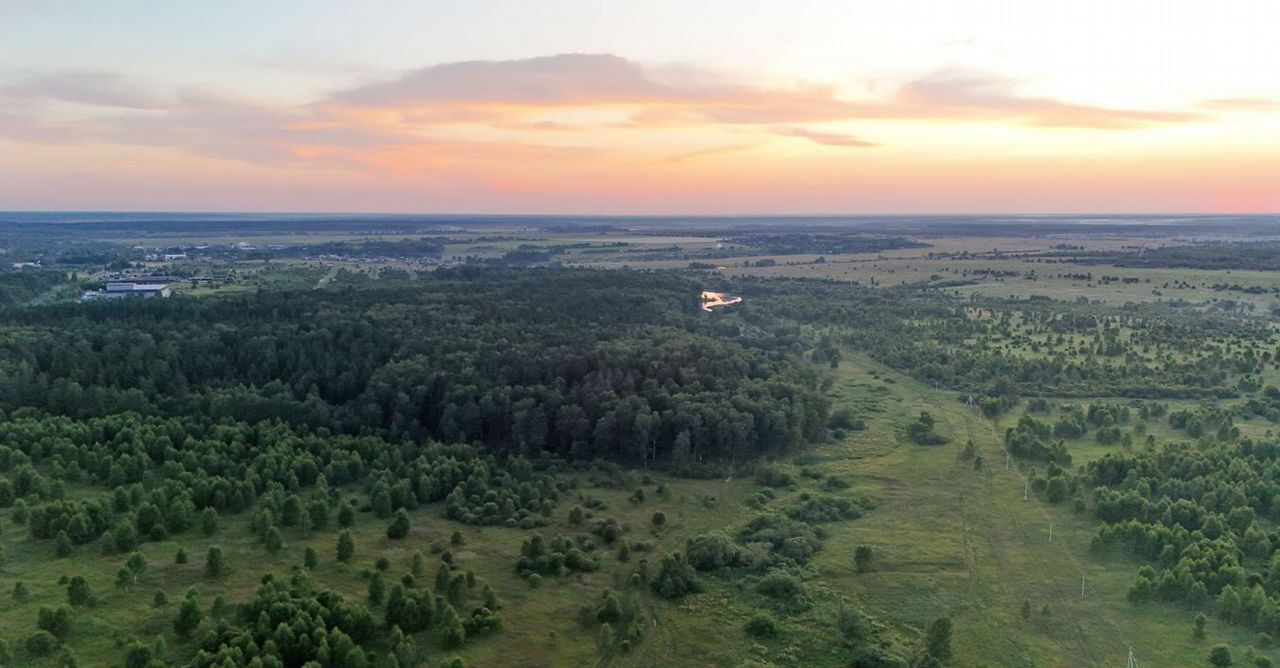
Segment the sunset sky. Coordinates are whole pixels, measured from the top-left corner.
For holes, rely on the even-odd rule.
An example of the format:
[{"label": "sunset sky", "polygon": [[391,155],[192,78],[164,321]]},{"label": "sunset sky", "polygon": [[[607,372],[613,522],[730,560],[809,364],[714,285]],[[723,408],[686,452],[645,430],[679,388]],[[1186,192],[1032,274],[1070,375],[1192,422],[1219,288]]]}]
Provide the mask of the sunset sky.
[{"label": "sunset sky", "polygon": [[1277,212],[1280,205],[1280,4],[1274,0],[851,0],[844,2],[668,1],[262,2],[0,1],[0,209],[666,214],[1090,212]]}]

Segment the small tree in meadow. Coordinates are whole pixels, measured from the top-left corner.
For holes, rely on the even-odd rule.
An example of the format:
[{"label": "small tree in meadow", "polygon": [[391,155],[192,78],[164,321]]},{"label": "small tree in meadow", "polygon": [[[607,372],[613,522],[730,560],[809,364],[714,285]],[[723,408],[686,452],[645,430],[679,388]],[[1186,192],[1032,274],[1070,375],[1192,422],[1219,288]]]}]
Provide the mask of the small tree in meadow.
[{"label": "small tree in meadow", "polygon": [[375,606],[380,605],[383,601],[385,593],[385,585],[383,579],[382,574],[379,572],[374,574],[370,581],[367,600],[371,606]]},{"label": "small tree in meadow", "polygon": [[203,618],[203,613],[192,595],[188,595],[183,601],[173,624],[174,632],[182,639],[190,639],[200,624]]},{"label": "small tree in meadow", "polygon": [[404,508],[400,508],[395,514],[392,520],[385,531],[388,538],[395,540],[404,539],[409,533],[411,528],[409,515]]},{"label": "small tree in meadow", "polygon": [[129,575],[132,584],[136,584],[146,569],[148,563],[145,557],[141,553],[134,551],[130,556],[126,562],[125,567]]},{"label": "small tree in meadow", "polygon": [[339,536],[337,546],[337,557],[338,561],[346,563],[353,559],[355,548],[354,541],[349,530],[343,530]]},{"label": "small tree in meadow", "polygon": [[931,656],[941,661],[945,661],[952,657],[951,639],[953,623],[949,617],[942,617],[933,621],[927,629],[925,640],[926,651]]},{"label": "small tree in meadow", "polygon": [[225,557],[222,549],[217,546],[211,546],[207,553],[205,565],[205,576],[212,578],[216,578],[222,576],[226,571]]},{"label": "small tree in meadow", "polygon": [[92,605],[94,600],[93,596],[87,581],[84,577],[78,575],[72,577],[68,583],[67,592],[68,602],[75,607],[86,607]]},{"label": "small tree in meadow", "polygon": [[55,540],[55,556],[59,558],[64,558],[70,556],[73,551],[73,545],[68,534],[64,531],[59,531]]},{"label": "small tree in meadow", "polygon": [[274,554],[280,551],[284,545],[283,536],[280,530],[276,526],[272,526],[267,529],[264,541],[266,550],[270,553]]},{"label": "small tree in meadow", "polygon": [[873,559],[873,551],[871,547],[867,545],[860,545],[856,547],[854,555],[855,569],[860,573],[870,572]]}]

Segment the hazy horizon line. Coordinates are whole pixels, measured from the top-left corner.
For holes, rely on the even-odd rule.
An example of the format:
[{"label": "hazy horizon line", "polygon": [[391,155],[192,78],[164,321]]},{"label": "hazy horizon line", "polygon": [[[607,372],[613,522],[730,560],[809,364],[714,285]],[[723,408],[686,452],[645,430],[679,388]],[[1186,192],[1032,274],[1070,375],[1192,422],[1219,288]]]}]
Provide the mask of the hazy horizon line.
[{"label": "hazy horizon line", "polygon": [[781,213],[684,213],[680,212],[635,214],[623,213],[489,212],[423,211],[401,211],[385,212],[329,210],[258,210],[134,209],[0,209],[0,215],[102,214],[116,216],[139,215],[226,216],[327,216],[478,218],[652,219],[665,218],[716,219],[721,218],[938,218],[954,217],[1059,218],[1069,217],[1090,218],[1106,217],[1125,218],[1172,217],[1205,218],[1210,217],[1239,218],[1280,217],[1280,210],[1246,213],[1222,211],[1203,212],[1185,211],[1155,211],[1133,212],[1102,211],[1080,212],[1022,212],[958,211],[941,213],[937,212],[803,213],[799,212]]}]

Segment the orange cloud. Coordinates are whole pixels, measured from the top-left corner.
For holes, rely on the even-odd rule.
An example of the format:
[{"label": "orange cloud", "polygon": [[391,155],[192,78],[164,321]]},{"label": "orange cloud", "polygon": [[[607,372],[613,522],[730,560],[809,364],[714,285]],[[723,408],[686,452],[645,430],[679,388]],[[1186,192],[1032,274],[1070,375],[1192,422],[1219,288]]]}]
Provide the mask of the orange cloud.
[{"label": "orange cloud", "polygon": [[[519,60],[445,63],[416,70],[392,80],[345,89],[312,104],[281,107],[240,102],[206,94],[156,95],[120,77],[104,73],[58,73],[28,79],[0,88],[0,101],[22,101],[10,115],[6,133],[10,138],[46,141],[60,129],[40,121],[42,99],[112,110],[86,114],[63,124],[71,140],[167,146],[190,152],[268,164],[313,159],[318,156],[343,156],[354,165],[384,164],[377,156],[420,149],[434,157],[414,162],[432,166],[446,146],[472,157],[479,142],[493,142],[488,153],[502,169],[538,144],[522,134],[551,129],[567,131],[540,152],[555,155],[566,149],[601,149],[600,143],[619,140],[602,134],[603,130],[652,130],[688,128],[700,131],[798,137],[828,147],[869,147],[879,142],[825,129],[792,124],[890,120],[1011,121],[1040,126],[1114,128],[1196,121],[1202,117],[1193,113],[1112,109],[1019,95],[1013,80],[960,70],[938,72],[910,82],[886,99],[863,101],[844,100],[833,87],[810,84],[774,87],[734,83],[694,69],[654,71],[618,56],[606,54],[563,54]],[[666,149],[674,157],[691,154],[690,148]]]},{"label": "orange cloud", "polygon": [[[735,82],[698,69],[658,70],[608,54],[567,54],[520,60],[447,63],[419,69],[390,80],[341,90],[309,104],[269,105],[203,93],[162,94],[144,90],[122,78],[108,75],[42,76],[0,86],[0,136],[17,141],[132,148],[136,151],[175,151],[289,174],[291,180],[309,173],[331,185],[337,172],[364,183],[384,179],[414,192],[466,188],[471,197],[488,191],[566,198],[580,192],[582,206],[658,193],[675,209],[695,206],[695,192],[763,207],[754,197],[780,190],[834,207],[874,196],[888,208],[910,208],[922,183],[968,202],[993,190],[979,179],[1005,178],[1026,193],[1050,190],[1013,168],[971,168],[966,159],[989,166],[999,151],[983,154],[991,144],[972,139],[965,154],[953,138],[972,124],[990,132],[1019,132],[1013,139],[1037,146],[1039,127],[1064,127],[1111,131],[1197,122],[1207,119],[1202,113],[1108,108],[1022,94],[1017,81],[967,70],[946,70],[919,77],[878,98],[848,99],[835,87],[809,83],[766,85]],[[935,143],[932,151],[919,145],[926,135]],[[1008,208],[992,199],[992,210]],[[916,143],[900,150],[894,142]],[[1228,109],[1225,103],[1202,108]]]},{"label": "orange cloud", "polygon": [[1016,93],[1016,81],[979,72],[951,69],[935,73],[907,84],[894,97],[904,111],[936,118],[962,119],[967,117],[1020,120],[1036,126],[1106,129],[1126,128],[1157,123],[1180,123],[1201,120],[1203,116],[1195,113],[1162,111],[1118,109],[1069,103],[1048,98],[1023,96]]},{"label": "orange cloud", "polygon": [[749,150],[760,145],[760,142],[749,142],[718,146],[714,146],[681,153],[667,157],[664,161],[671,163],[682,162],[688,160],[710,156],[716,156]]},{"label": "orange cloud", "polygon": [[865,148],[874,147],[879,145],[853,136],[836,133],[815,131],[799,127],[778,127],[771,130],[777,135],[804,138],[821,145]]},{"label": "orange cloud", "polygon": [[710,123],[758,124],[878,119],[1014,119],[1042,126],[1100,128],[1122,128],[1148,124],[1188,122],[1203,119],[1200,113],[1120,109],[1069,103],[1049,98],[1018,95],[1016,80],[974,71],[949,68],[906,83],[890,99],[867,101],[843,100],[832,86],[802,84],[789,87],[765,87],[726,82],[710,73],[689,69],[669,81],[633,62],[612,54],[562,54],[554,56],[506,61],[470,61],[437,65],[410,72],[395,80],[358,87],[333,95],[332,104],[371,107],[422,109],[444,122],[460,108],[475,114],[475,110],[551,108],[631,104],[641,108],[633,120],[637,125]]},{"label": "orange cloud", "polygon": [[1280,100],[1276,100],[1264,98],[1220,98],[1203,101],[1202,106],[1210,109],[1235,112],[1264,112],[1280,110]]}]

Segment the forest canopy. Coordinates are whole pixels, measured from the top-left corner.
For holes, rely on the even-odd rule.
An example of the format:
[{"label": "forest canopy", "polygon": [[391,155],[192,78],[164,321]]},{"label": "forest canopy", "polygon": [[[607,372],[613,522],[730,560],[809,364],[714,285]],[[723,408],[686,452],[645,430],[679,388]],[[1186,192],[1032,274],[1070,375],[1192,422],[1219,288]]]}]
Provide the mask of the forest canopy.
[{"label": "forest canopy", "polygon": [[803,346],[794,330],[720,322],[697,309],[698,284],[665,274],[554,269],[527,271],[465,268],[435,272],[415,285],[340,291],[269,291],[242,297],[161,300],[11,310],[0,333],[0,409],[32,408],[81,419],[129,411],[146,415],[271,420],[341,433],[483,444],[496,453],[612,459],[638,463],[674,460],[678,465],[736,460],[785,451],[804,441],[824,437],[828,410],[815,373],[796,361]]}]

